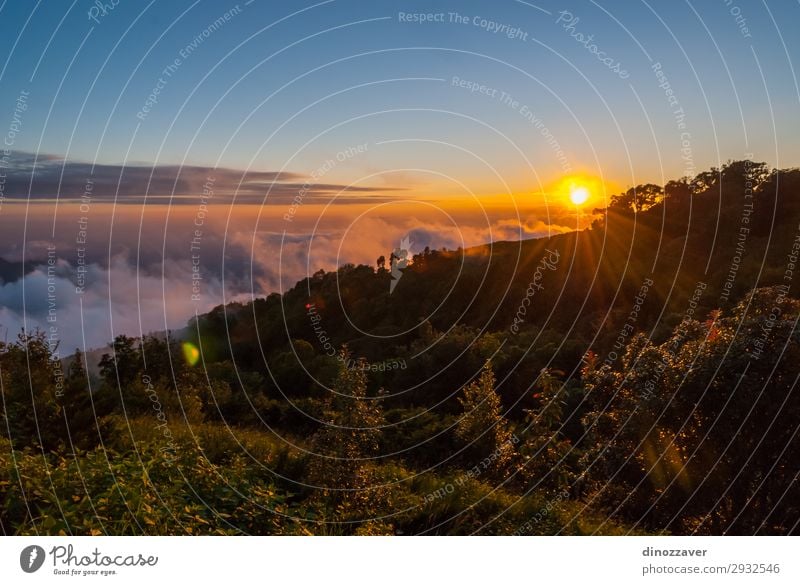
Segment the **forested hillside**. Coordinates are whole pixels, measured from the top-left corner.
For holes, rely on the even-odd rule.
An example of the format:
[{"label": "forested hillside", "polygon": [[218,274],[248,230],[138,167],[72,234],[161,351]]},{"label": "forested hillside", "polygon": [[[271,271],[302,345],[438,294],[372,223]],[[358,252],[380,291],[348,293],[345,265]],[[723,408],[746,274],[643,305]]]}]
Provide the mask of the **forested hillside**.
[{"label": "forested hillside", "polygon": [[463,250],[428,249],[412,254],[403,268],[393,250],[375,250],[376,266],[343,265],[335,273],[319,271],[284,293],[219,307],[189,323],[189,340],[118,337],[99,365],[99,381],[90,387],[80,352],[64,366],[54,358],[43,333],[24,332],[17,341],[0,344],[3,408],[0,487],[2,531],[9,534],[177,534],[194,533],[317,534],[612,534],[664,532],[678,534],[796,534],[800,520],[800,443],[798,439],[800,348],[797,260],[800,252],[800,173],[740,160],[664,186],[642,185],[615,196],[588,229],[541,239],[495,243]]}]

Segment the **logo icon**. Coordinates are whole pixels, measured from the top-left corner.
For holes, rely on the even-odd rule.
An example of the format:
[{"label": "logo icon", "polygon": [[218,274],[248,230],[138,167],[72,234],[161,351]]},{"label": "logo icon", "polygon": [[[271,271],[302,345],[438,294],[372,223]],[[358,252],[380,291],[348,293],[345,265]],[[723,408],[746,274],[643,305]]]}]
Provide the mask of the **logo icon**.
[{"label": "logo icon", "polygon": [[43,548],[37,545],[30,545],[23,549],[20,555],[20,565],[23,571],[27,573],[33,573],[40,569],[45,560],[45,552]]},{"label": "logo icon", "polygon": [[400,246],[393,251],[390,257],[391,278],[390,285],[390,294],[394,291],[395,287],[403,275],[402,269],[406,268],[409,264],[409,250],[412,244],[408,236],[407,236],[400,241]]}]

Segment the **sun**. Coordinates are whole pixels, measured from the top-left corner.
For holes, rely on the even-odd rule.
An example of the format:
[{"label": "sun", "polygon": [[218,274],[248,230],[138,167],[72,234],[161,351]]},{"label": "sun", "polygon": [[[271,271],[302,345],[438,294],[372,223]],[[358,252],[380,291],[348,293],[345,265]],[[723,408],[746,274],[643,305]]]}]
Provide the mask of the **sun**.
[{"label": "sun", "polygon": [[578,172],[558,178],[546,188],[547,194],[553,196],[553,201],[564,207],[573,211],[578,211],[580,215],[584,215],[584,208],[596,207],[598,203],[603,206],[608,191],[617,187],[612,183],[608,183],[599,177],[589,173]]},{"label": "sun", "polygon": [[581,205],[587,201],[590,195],[589,191],[586,187],[582,186],[571,186],[569,196],[572,203],[577,206]]}]

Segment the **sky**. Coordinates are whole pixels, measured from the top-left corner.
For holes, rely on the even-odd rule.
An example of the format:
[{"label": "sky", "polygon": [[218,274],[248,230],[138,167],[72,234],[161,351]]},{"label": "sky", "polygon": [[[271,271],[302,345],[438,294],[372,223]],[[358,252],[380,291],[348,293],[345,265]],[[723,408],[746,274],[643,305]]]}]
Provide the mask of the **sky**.
[{"label": "sky", "polygon": [[[409,237],[413,253],[425,246],[454,247],[559,233],[585,226],[610,195],[636,184],[664,182],[748,157],[779,168],[796,167],[800,158],[800,93],[794,66],[800,47],[794,24],[800,20],[797,2],[688,2],[366,1],[270,2],[266,0],[173,2],[0,1],[0,171],[3,179],[0,202],[0,323],[10,331],[48,324],[48,249],[53,249],[59,333],[65,345],[99,346],[115,335],[182,326],[191,315],[227,301],[284,290],[305,274],[350,262],[371,263]],[[569,204],[564,188],[574,180],[591,187],[591,198],[581,210]],[[89,279],[82,293],[74,291],[80,275]]]}]

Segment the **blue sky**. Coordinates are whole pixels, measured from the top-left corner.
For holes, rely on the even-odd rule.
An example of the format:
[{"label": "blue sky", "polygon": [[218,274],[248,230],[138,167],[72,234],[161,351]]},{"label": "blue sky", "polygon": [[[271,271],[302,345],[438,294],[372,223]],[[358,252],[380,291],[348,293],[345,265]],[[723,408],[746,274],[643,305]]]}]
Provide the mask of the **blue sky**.
[{"label": "blue sky", "polygon": [[[710,3],[568,2],[309,2],[120,2],[94,21],[87,18],[94,2],[37,3],[6,0],[0,10],[0,46],[6,58],[0,79],[0,112],[9,120],[19,91],[30,91],[29,105],[15,149],[59,154],[82,160],[214,164],[308,172],[347,145],[409,139],[450,142],[480,155],[518,190],[532,177],[525,169],[527,158],[546,181],[557,177],[561,168],[541,135],[501,101],[451,86],[453,75],[503,91],[536,113],[567,153],[571,167],[606,176],[622,185],[661,178],[682,174],[681,133],[650,65],[659,61],[685,113],[695,167],[699,170],[747,154],[780,166],[796,166],[800,149],[797,87],[791,62],[800,54],[800,41],[790,24],[800,18],[800,5],[789,3]],[[480,191],[492,191],[493,173],[486,168],[467,169],[465,159],[450,148],[395,143],[371,151],[358,168],[338,169],[331,175],[338,180],[388,168],[415,168],[435,158],[437,170],[474,183]],[[594,44],[630,72],[622,80],[569,33],[594,34]],[[136,118],[168,64],[181,60],[144,120]],[[201,41],[189,56],[181,59],[180,51],[231,8],[231,18]],[[527,34],[525,40],[508,38],[480,26],[482,19],[515,27]],[[444,13],[445,22],[400,23],[398,13]],[[579,19],[569,31],[556,21],[564,9]],[[732,11],[744,17],[751,37],[744,36]],[[451,11],[467,17],[467,25],[449,23]]]}]

